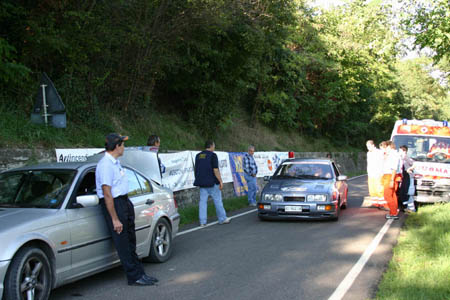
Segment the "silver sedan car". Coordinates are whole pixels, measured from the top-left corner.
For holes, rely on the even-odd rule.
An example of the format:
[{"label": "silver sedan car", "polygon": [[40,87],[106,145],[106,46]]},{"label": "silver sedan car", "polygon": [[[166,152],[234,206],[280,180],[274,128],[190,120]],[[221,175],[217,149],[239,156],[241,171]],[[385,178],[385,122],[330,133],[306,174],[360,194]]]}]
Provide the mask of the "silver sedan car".
[{"label": "silver sedan car", "polygon": [[[0,173],[0,300],[21,299],[48,299],[51,289],[107,269],[120,263],[104,218],[95,189],[95,175],[96,161],[79,163],[52,163],[20,168]],[[138,256],[154,262],[163,262],[170,258],[172,250],[172,238],[177,234],[179,223],[179,216],[172,192],[151,179],[152,171],[146,172],[145,166],[158,166],[151,154],[135,153],[124,155],[123,163],[129,183],[129,197],[134,205]]]},{"label": "silver sedan car", "polygon": [[346,208],[348,191],[347,176],[341,175],[335,163],[328,159],[287,159],[277,169],[271,178],[264,178],[270,180],[263,189],[258,205],[258,215],[260,219],[338,219],[341,208]]}]

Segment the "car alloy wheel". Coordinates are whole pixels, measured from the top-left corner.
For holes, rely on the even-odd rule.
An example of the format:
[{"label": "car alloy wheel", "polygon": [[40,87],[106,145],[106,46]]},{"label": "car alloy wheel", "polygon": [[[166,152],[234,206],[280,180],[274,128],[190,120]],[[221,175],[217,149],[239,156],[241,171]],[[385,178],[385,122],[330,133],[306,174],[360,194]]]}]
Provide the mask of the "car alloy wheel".
[{"label": "car alloy wheel", "polygon": [[21,299],[32,300],[45,300],[49,298],[52,285],[52,279],[50,263],[45,253],[40,248],[26,247],[18,251],[14,257],[9,268],[5,281],[5,293],[4,295],[6,300],[17,300]]},{"label": "car alloy wheel", "polygon": [[171,254],[172,248],[172,234],[170,226],[167,220],[161,217],[158,221],[154,229],[152,237],[152,241],[149,258],[151,262],[156,262],[160,263],[164,262],[168,260]]}]

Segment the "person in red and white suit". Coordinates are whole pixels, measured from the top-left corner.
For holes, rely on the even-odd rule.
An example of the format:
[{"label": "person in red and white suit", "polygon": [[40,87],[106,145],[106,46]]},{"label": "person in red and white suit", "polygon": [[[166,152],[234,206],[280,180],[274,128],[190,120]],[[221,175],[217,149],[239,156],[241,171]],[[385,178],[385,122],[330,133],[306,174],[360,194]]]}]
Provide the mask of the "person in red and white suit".
[{"label": "person in red and white suit", "polygon": [[397,191],[401,180],[400,157],[396,151],[395,144],[391,141],[387,141],[387,157],[384,163],[383,168],[383,175],[382,180],[384,188],[384,199],[386,200],[389,207],[389,214],[385,215],[387,219],[398,219],[398,208]]}]

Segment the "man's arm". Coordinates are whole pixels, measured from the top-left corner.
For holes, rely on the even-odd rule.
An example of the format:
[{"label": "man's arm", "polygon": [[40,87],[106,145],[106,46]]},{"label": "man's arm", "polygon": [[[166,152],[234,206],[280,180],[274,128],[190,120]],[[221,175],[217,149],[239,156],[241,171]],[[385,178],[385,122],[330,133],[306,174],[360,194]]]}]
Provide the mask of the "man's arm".
[{"label": "man's arm", "polygon": [[214,174],[219,182],[220,187],[219,185],[220,190],[224,189],[223,188],[223,183],[221,177],[220,172],[218,168],[214,168],[213,170]]},{"label": "man's arm", "polygon": [[102,185],[102,190],[104,195],[105,203],[107,209],[111,217],[113,225],[114,231],[115,231],[119,234],[123,231],[123,226],[118,217],[114,206],[114,200],[111,193],[111,187],[107,185]]}]

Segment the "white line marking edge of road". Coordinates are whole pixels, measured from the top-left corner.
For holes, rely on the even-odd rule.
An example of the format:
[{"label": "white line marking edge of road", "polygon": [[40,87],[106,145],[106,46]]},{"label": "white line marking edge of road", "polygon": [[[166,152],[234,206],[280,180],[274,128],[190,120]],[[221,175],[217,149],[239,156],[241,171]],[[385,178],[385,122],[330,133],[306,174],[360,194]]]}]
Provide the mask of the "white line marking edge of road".
[{"label": "white line marking edge of road", "polygon": [[370,258],[373,253],[376,249],[381,241],[383,237],[389,228],[393,221],[392,219],[388,219],[376,236],[369,245],[366,249],[363,254],[342,281],[333,293],[327,300],[341,300],[352,285],[361,271]]},{"label": "white line marking edge of road", "polygon": [[[187,230],[177,233],[176,237],[177,236],[178,236],[186,234],[192,232],[208,227],[218,224],[218,220],[214,222],[209,223],[204,227],[200,227],[200,226]],[[237,218],[243,216],[257,211],[257,209],[253,209],[233,216],[229,218],[232,219]]]}]

